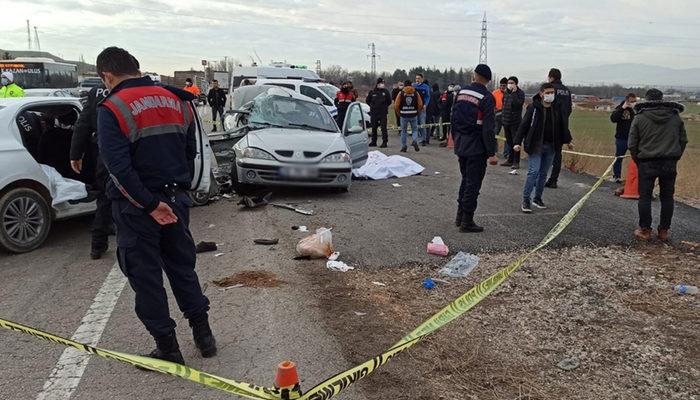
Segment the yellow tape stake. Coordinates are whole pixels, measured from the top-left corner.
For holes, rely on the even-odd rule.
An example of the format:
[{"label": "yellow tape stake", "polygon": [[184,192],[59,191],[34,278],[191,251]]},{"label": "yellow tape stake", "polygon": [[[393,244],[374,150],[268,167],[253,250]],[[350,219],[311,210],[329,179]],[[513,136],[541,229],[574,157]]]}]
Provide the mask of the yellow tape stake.
[{"label": "yellow tape stake", "polygon": [[20,324],[0,318],[0,327],[34,336],[38,338],[70,347],[108,359],[116,360],[121,362],[189,380],[210,387],[251,399],[274,400],[281,398],[279,391],[273,388],[266,388],[213,375],[182,365],[152,358],[134,355],[98,348],[77,342]]},{"label": "yellow tape stake", "polygon": [[443,327],[474,307],[502,284],[508,278],[523,265],[528,258],[544,247],[561,234],[568,225],[573,221],[592,194],[603,182],[613,169],[614,161],[591,188],[562,218],[550,231],[537,246],[507,266],[492,275],[449,304],[427,320],[384,353],[358,366],[336,375],[313,388],[300,398],[304,400],[326,400],[335,396],[353,384],[367,376],[386,363],[394,356],[422,340],[426,336]]}]

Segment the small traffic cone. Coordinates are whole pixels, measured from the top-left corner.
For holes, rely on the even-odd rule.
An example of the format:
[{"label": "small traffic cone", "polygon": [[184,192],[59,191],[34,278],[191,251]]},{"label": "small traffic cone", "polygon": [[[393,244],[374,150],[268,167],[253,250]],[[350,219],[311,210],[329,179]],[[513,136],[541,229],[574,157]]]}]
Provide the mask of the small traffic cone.
[{"label": "small traffic cone", "polygon": [[276,389],[280,390],[280,395],[282,400],[288,400],[300,398],[302,394],[301,392],[300,385],[295,363],[291,361],[284,361],[279,364],[275,379],[274,385]]},{"label": "small traffic cone", "polygon": [[636,164],[634,160],[630,160],[627,171],[627,175],[623,192],[620,196],[621,198],[630,199],[639,199],[638,180],[638,169]]},{"label": "small traffic cone", "polygon": [[447,147],[450,148],[454,148],[455,146],[453,138],[452,132],[449,132],[448,135],[448,142]]}]

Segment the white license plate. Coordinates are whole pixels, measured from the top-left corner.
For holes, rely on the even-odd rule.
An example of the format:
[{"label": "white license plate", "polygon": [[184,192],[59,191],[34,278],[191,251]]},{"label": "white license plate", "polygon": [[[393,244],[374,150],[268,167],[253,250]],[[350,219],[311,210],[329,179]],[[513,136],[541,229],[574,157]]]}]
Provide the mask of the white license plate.
[{"label": "white license plate", "polygon": [[319,172],[317,168],[305,167],[282,167],[279,171],[279,175],[283,177],[294,178],[314,178],[319,176]]}]

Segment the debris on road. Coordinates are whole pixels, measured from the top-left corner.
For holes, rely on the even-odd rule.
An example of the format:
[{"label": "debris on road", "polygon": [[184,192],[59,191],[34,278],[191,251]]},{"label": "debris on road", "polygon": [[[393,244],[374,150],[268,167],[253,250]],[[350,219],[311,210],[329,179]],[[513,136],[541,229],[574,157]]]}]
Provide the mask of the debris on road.
[{"label": "debris on road", "polygon": [[354,269],[354,267],[350,266],[345,263],[341,261],[328,261],[327,264],[327,268],[334,271],[345,272],[349,271]]},{"label": "debris on road", "polygon": [[680,284],[673,286],[673,288],[674,292],[681,295],[694,295],[698,293],[699,291],[698,287],[690,285]]},{"label": "debris on road", "polygon": [[372,284],[377,285],[375,286],[386,287],[386,284],[381,282],[376,281],[372,281]]},{"label": "debris on road", "polygon": [[332,235],[331,229],[325,228],[321,228],[317,229],[316,233],[305,237],[300,240],[296,247],[297,253],[301,256],[308,256],[312,258],[328,258],[333,254]]},{"label": "debris on road", "polygon": [[580,363],[580,361],[576,358],[568,358],[559,362],[557,365],[560,369],[567,371],[570,371],[575,369],[579,367]]},{"label": "debris on road", "polygon": [[294,225],[296,226],[292,226],[292,230],[296,230],[300,232],[308,232],[308,228],[307,227],[302,225],[303,226],[298,226]]},{"label": "debris on road", "polygon": [[335,261],[339,258],[340,254],[339,252],[333,252],[328,258],[328,260]]},{"label": "debris on road", "polygon": [[197,253],[209,252],[214,251],[218,249],[217,243],[213,242],[200,241],[196,246],[196,253]]},{"label": "debris on road", "polygon": [[436,285],[434,281],[429,277],[423,280],[422,285],[424,288],[429,290],[435,288]]},{"label": "debris on road", "polygon": [[519,175],[518,171],[514,169],[510,171],[509,174],[510,175]]},{"label": "debris on road", "polygon": [[217,225],[214,224],[211,224],[207,227],[209,228],[213,228]]},{"label": "debris on road", "polygon": [[239,284],[235,284],[230,286],[228,286],[218,289],[219,291],[224,292],[230,289],[245,287],[245,285],[240,283]]},{"label": "debris on road", "polygon": [[225,194],[227,193],[223,194],[222,193],[222,197],[226,198],[227,199],[232,199],[230,198],[234,197],[229,194]]},{"label": "debris on road", "polygon": [[279,243],[279,239],[254,239],[254,243],[256,244],[263,245],[275,245]]},{"label": "debris on road", "polygon": [[213,256],[215,257],[219,257],[224,255],[226,253],[218,253]]},{"label": "debris on road", "polygon": [[272,196],[272,192],[269,192],[263,195],[249,196],[242,196],[240,200],[237,204],[242,205],[246,208],[256,208],[266,206],[269,202]]},{"label": "debris on road", "polygon": [[368,314],[366,312],[362,312],[354,311],[354,314],[358,316],[364,316]]},{"label": "debris on road", "polygon": [[695,250],[699,248],[700,248],[700,243],[696,242],[686,241],[684,240],[680,242],[680,243],[686,246],[690,247],[691,250]]},{"label": "debris on road", "polygon": [[443,275],[455,278],[463,278],[468,276],[477,265],[479,261],[479,257],[478,256],[460,251],[460,252],[451,259],[439,272],[442,276]]},{"label": "debris on road", "polygon": [[402,185],[398,183],[393,183],[392,186],[396,188],[402,187]]},{"label": "debris on road", "polygon": [[314,215],[314,212],[311,210],[300,209],[288,204],[282,204],[272,203],[273,207],[281,208],[293,211],[303,215]]},{"label": "debris on road", "polygon": [[444,243],[443,239],[439,236],[435,236],[432,240],[427,246],[427,253],[429,254],[441,256],[446,257],[449,253],[449,249]]},{"label": "debris on road", "polygon": [[221,279],[213,281],[214,284],[222,288],[230,288],[236,285],[243,285],[235,287],[241,287],[243,286],[257,288],[262,288],[277,287],[284,282],[279,280],[274,273],[266,271],[242,271]]}]

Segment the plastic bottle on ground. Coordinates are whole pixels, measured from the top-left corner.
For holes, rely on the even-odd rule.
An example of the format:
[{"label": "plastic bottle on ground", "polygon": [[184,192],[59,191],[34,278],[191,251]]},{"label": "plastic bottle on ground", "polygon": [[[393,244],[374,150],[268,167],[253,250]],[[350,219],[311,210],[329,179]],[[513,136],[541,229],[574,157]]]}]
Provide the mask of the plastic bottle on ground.
[{"label": "plastic bottle on ground", "polygon": [[689,285],[682,284],[678,284],[673,287],[674,292],[678,294],[684,295],[693,295],[698,294],[699,291],[698,287]]}]

